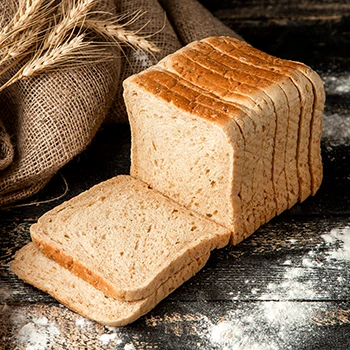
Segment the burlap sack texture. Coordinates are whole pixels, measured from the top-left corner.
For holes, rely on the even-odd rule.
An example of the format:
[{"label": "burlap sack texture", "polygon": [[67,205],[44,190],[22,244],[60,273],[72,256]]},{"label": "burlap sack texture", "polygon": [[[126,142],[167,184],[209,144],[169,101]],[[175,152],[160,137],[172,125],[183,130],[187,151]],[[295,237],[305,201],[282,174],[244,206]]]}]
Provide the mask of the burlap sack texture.
[{"label": "burlap sack texture", "polygon": [[[28,197],[42,189],[55,173],[75,156],[84,150],[94,136],[103,121],[107,123],[127,123],[127,117],[122,96],[122,81],[130,75],[142,71],[189,42],[213,35],[227,35],[237,37],[237,34],[217,20],[201,4],[194,0],[108,0],[103,0],[103,5],[112,13],[133,13],[140,10],[147,13],[129,28],[137,30],[147,24],[142,34],[152,34],[150,39],[161,49],[157,53],[148,53],[129,47],[124,47],[122,55],[115,50],[115,60],[103,63],[91,64],[70,70],[64,69],[48,72],[40,76],[18,82],[0,93],[0,103],[2,107],[0,117],[0,208]],[[0,13],[11,13],[10,2],[0,0]]]}]

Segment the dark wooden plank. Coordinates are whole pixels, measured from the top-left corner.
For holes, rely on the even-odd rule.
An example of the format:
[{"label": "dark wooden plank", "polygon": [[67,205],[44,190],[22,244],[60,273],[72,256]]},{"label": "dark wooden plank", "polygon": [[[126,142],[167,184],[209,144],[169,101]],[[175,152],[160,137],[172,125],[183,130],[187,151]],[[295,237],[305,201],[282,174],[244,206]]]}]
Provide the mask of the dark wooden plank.
[{"label": "dark wooden plank", "polygon": [[34,304],[29,306],[13,305],[2,312],[5,317],[0,318],[0,329],[2,333],[0,349],[28,349],[31,345],[33,349],[122,349],[126,350],[141,349],[245,349],[270,350],[274,349],[293,350],[306,350],[327,349],[348,350],[350,346],[349,331],[350,303],[291,302],[261,301],[248,303],[233,301],[208,303],[203,301],[189,303],[164,301],[150,313],[129,326],[122,328],[105,327],[89,321],[63,307],[49,304]]},{"label": "dark wooden plank", "polygon": [[273,0],[264,1],[256,0],[247,0],[243,1],[239,0],[223,0],[219,2],[212,0],[200,0],[201,3],[211,11],[215,13],[229,13],[232,17],[244,19],[273,18],[297,18],[298,20],[323,19],[334,19],[343,16],[348,16],[350,13],[350,3],[346,0],[341,1],[319,0],[305,0],[297,2],[286,0],[281,0],[277,1]]},{"label": "dark wooden plank", "polygon": [[200,1],[208,8],[221,20],[254,46],[267,52],[283,58],[299,60],[316,68],[327,57],[336,61],[345,60],[348,68],[349,57],[348,50],[350,42],[350,5],[348,1],[339,2],[325,1],[304,1],[300,2],[280,1],[263,1],[255,0],[247,1],[229,0],[222,2],[207,0]]}]

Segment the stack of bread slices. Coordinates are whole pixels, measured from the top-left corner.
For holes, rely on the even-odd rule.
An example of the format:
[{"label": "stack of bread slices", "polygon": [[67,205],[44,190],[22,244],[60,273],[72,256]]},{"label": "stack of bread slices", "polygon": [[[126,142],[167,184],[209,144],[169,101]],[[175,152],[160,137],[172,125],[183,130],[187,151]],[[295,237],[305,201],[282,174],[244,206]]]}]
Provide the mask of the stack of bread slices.
[{"label": "stack of bread slices", "polygon": [[11,264],[12,271],[25,281],[45,291],[70,308],[83,315],[106,325],[121,326],[131,322],[147,312],[166,296],[201,269],[209,258],[211,250],[238,243],[275,216],[317,192],[322,180],[322,165],[320,151],[321,123],[325,97],[322,81],[314,71],[300,63],[278,59],[262,52],[241,41],[226,37],[212,37],[191,44],[164,59],[151,68],[124,81],[125,97],[132,134],[131,163],[130,175],[121,175],[99,184],[43,215],[31,228],[32,242],[17,252]]}]

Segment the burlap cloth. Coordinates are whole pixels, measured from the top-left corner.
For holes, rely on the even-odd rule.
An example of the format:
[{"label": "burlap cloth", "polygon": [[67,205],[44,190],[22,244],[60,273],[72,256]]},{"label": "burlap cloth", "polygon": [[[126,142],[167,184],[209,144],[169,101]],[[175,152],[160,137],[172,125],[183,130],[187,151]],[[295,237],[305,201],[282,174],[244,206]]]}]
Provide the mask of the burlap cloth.
[{"label": "burlap cloth", "polygon": [[[237,36],[237,34],[216,19],[201,4],[194,0],[118,0],[103,0],[103,6],[115,13],[133,13],[138,10],[145,11],[145,15],[128,28],[137,30],[148,22],[142,34],[153,34],[150,39],[160,48],[159,52],[149,53],[133,48],[125,47],[122,52],[112,48],[115,57],[112,61],[83,65],[72,70],[62,69],[48,72],[39,76],[17,82],[0,93],[1,112],[0,117],[0,208],[28,197],[39,191],[61,167],[86,148],[103,122],[110,123],[127,123],[127,117],[122,96],[122,81],[130,75],[142,71],[189,42],[210,36],[219,35]],[[2,15],[11,14],[10,1],[0,0],[0,10]],[[6,76],[1,78],[1,83],[7,80]]]}]

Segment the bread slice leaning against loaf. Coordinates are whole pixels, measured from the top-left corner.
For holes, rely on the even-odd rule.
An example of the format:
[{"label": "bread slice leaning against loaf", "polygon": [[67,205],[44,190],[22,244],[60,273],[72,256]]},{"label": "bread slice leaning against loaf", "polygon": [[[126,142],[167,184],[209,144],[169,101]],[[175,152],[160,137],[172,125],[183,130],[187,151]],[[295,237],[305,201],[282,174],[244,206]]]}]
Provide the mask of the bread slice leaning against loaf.
[{"label": "bread slice leaning against loaf", "polygon": [[88,283],[76,276],[71,272],[45,256],[40,252],[33,242],[25,246],[16,253],[15,258],[10,264],[11,270],[23,280],[48,293],[62,303],[74,311],[84,316],[107,326],[123,326],[132,322],[149,311],[164,298],[203,267],[209,257],[209,253],[196,259],[186,266],[181,269],[162,284],[148,297],[139,301],[130,302],[122,301],[107,297],[101,292]]},{"label": "bread slice leaning against loaf", "polygon": [[167,280],[182,269],[208,253],[213,249],[223,247],[229,243],[230,231],[206,218],[192,212],[148,187],[145,183],[125,175],[120,175],[97,185],[46,213],[31,228],[31,237],[43,254],[57,262],[110,297],[123,300],[134,301],[149,297]]}]

